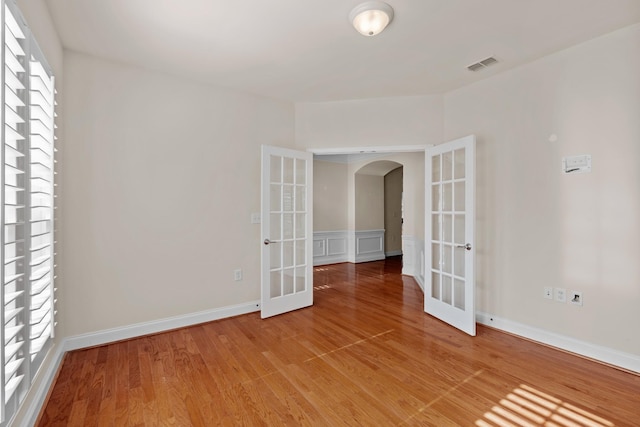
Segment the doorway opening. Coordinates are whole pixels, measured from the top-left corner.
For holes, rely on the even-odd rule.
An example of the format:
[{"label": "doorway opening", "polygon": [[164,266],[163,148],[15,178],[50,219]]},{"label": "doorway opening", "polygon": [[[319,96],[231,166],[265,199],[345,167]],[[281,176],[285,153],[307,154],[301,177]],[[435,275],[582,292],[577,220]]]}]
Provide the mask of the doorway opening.
[{"label": "doorway opening", "polygon": [[314,154],[314,239],[313,246],[314,262],[316,266],[346,262],[355,263],[383,260],[387,257],[401,257],[402,274],[414,277],[423,289],[424,249],[424,147],[413,146],[396,148],[330,153],[312,150]]},{"label": "doorway opening", "polygon": [[384,218],[385,240],[385,258],[402,256],[402,238],[403,216],[403,167],[399,166],[386,174],[384,177]]},{"label": "doorway opening", "polygon": [[355,263],[382,260],[389,256],[402,256],[402,219],[403,165],[395,161],[387,160],[376,160],[366,164],[356,171],[353,184],[354,189],[355,243],[353,247]]}]

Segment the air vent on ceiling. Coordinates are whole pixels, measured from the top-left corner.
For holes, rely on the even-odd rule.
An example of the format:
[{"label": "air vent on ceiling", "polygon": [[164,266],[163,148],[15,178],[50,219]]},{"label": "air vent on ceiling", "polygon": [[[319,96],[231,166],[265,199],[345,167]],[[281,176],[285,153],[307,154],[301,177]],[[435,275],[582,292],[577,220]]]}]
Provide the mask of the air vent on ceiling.
[{"label": "air vent on ceiling", "polygon": [[485,59],[471,65],[467,66],[467,69],[475,72],[494,64],[498,62],[494,57],[489,57]]}]

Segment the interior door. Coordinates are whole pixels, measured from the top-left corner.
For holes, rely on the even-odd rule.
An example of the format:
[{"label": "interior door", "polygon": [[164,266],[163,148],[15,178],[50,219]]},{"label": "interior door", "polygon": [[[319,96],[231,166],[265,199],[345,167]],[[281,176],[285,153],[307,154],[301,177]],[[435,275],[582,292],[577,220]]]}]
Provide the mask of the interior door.
[{"label": "interior door", "polygon": [[261,227],[261,316],[264,318],[312,305],[313,301],[312,207],[312,170],[313,160],[312,153],[302,152],[271,146],[262,146]]},{"label": "interior door", "polygon": [[474,274],[475,256],[474,228],[475,218],[475,135],[466,137],[429,148],[425,151],[426,210],[425,243],[425,311],[474,337],[476,333],[475,306],[475,278]]}]

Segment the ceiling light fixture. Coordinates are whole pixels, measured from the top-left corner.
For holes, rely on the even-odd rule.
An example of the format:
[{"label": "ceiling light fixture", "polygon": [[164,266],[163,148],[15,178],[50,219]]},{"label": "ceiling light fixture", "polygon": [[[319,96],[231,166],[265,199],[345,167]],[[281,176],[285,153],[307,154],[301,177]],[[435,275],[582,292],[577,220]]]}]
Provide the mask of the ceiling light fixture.
[{"label": "ceiling light fixture", "polygon": [[349,15],[349,20],[358,32],[365,36],[374,36],[383,31],[392,20],[394,15],[392,7],[386,3],[379,1],[367,1],[355,7]]}]

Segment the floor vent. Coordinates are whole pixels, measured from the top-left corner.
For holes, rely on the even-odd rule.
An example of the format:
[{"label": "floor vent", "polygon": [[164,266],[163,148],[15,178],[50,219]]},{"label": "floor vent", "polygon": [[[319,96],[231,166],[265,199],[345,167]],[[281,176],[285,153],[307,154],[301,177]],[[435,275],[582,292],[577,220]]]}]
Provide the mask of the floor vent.
[{"label": "floor vent", "polygon": [[498,62],[494,57],[489,57],[485,59],[471,65],[467,66],[467,69],[475,72],[494,64]]}]

